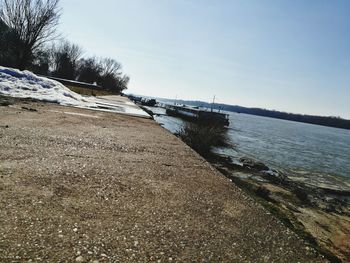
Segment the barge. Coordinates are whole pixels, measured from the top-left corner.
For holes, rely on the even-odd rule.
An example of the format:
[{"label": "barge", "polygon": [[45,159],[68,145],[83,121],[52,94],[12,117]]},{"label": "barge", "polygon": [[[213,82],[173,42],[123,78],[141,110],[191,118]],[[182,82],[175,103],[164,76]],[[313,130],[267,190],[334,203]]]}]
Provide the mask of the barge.
[{"label": "barge", "polygon": [[229,115],[227,114],[222,113],[214,111],[203,110],[196,107],[192,107],[184,105],[180,106],[181,105],[165,105],[166,113],[171,116],[180,117],[184,119],[189,121],[198,122],[206,124],[211,124],[223,126],[229,126]]}]

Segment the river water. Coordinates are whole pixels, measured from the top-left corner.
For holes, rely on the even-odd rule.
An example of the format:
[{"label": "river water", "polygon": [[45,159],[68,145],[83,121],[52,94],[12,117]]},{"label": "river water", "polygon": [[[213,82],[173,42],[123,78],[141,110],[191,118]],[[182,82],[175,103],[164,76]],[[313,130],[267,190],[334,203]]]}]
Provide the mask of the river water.
[{"label": "river water", "polygon": [[[341,129],[308,124],[251,115],[234,113],[229,113],[230,117],[230,125],[227,131],[230,139],[235,146],[234,148],[226,148],[216,149],[217,152],[228,155],[235,159],[245,156],[253,158],[266,164],[275,169],[301,174],[326,175],[331,175],[350,180],[350,130]],[[156,121],[173,133],[177,131],[182,127],[184,123],[181,119],[163,115],[155,116]],[[161,109],[157,108],[158,113],[164,113]]]}]

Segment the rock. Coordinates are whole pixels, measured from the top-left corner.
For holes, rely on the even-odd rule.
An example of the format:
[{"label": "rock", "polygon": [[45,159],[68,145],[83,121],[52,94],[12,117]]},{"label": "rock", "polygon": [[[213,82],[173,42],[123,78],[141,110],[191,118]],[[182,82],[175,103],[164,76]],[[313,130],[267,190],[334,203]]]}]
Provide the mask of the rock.
[{"label": "rock", "polygon": [[287,177],[287,176],[280,172],[278,172],[274,170],[270,170],[266,171],[263,171],[262,174],[263,178],[264,178],[269,181],[274,183],[281,184],[286,181]]},{"label": "rock", "polygon": [[268,167],[263,163],[252,159],[247,157],[243,157],[239,159],[243,166],[244,167],[255,170],[260,171],[265,171],[269,170],[269,167]]},{"label": "rock", "polygon": [[327,204],[326,209],[325,207],[325,211],[329,213],[330,212],[337,212],[336,207],[334,204]]},{"label": "rock", "polygon": [[84,262],[84,258],[82,256],[78,256],[76,259],[76,262]]},{"label": "rock", "polygon": [[22,109],[33,112],[37,112],[37,109],[25,107],[23,105]]}]

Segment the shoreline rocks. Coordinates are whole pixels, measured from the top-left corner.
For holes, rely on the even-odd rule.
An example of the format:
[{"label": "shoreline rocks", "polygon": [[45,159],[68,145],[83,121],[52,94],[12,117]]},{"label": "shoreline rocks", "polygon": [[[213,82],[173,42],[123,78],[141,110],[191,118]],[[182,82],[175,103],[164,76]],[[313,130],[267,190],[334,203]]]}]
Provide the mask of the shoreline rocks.
[{"label": "shoreline rocks", "polygon": [[245,157],[243,157],[238,160],[242,163],[243,167],[254,170],[259,171],[268,171],[269,169],[270,168],[263,163],[255,160],[251,158]]},{"label": "shoreline rocks", "polygon": [[249,158],[240,158],[238,163],[230,157],[218,155],[216,159],[208,160],[215,167],[238,186],[257,198],[262,204],[290,227],[294,231],[306,240],[309,240],[313,246],[323,254],[332,262],[348,262],[343,260],[347,257],[347,252],[350,248],[350,238],[347,234],[350,233],[350,187],[346,184],[341,184],[341,180],[332,176],[319,178],[315,174],[308,178],[301,178],[301,176],[307,177],[309,174],[297,175],[289,174],[271,169],[267,165]]},{"label": "shoreline rocks", "polygon": [[[253,173],[258,175],[272,183],[285,186],[285,187],[295,189],[297,188],[310,193],[311,194],[319,196],[331,195],[333,197],[330,199],[338,199],[344,201],[344,199],[350,203],[350,183],[344,182],[337,178],[333,176],[321,175],[314,175],[309,173],[301,174],[287,174],[283,172],[272,169],[265,164],[261,162],[248,157],[242,157],[238,160],[241,163],[242,167]],[[236,165],[231,158],[223,157],[222,161],[223,160],[229,161],[231,165]]]}]

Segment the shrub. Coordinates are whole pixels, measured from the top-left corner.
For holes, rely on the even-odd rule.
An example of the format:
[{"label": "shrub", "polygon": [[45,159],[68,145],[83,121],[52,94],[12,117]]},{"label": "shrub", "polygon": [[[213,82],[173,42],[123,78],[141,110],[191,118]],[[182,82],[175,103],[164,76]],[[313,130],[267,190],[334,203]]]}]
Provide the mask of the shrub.
[{"label": "shrub", "polygon": [[197,152],[204,157],[209,157],[212,153],[212,149],[215,147],[227,147],[231,145],[227,136],[226,129],[222,127],[214,125],[202,124],[188,123],[176,133],[184,142]]},{"label": "shrub", "polygon": [[302,204],[308,204],[310,203],[309,196],[306,190],[301,187],[295,187],[293,190],[293,192],[295,195],[299,200]]},{"label": "shrub", "polygon": [[14,104],[14,100],[11,98],[0,95],[0,106],[8,106]]},{"label": "shrub", "polygon": [[259,186],[256,190],[256,194],[261,197],[265,199],[269,199],[270,192],[267,188],[263,186]]}]

